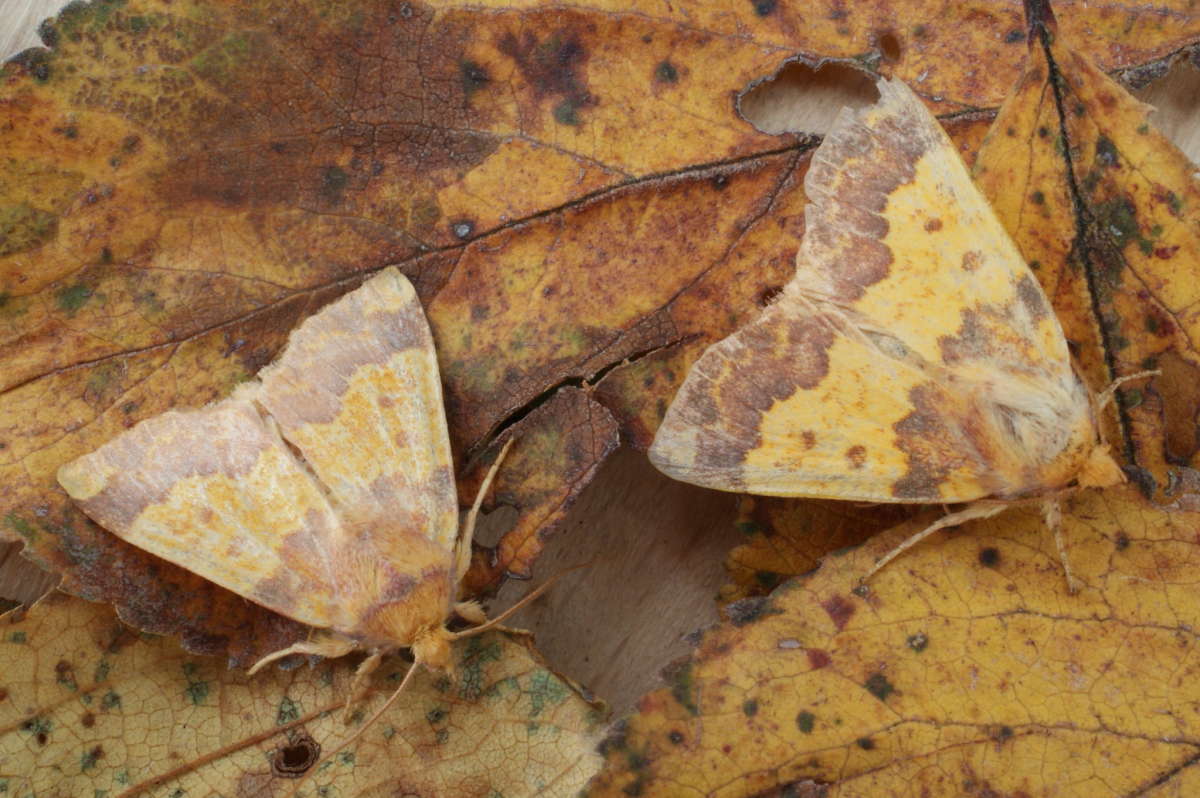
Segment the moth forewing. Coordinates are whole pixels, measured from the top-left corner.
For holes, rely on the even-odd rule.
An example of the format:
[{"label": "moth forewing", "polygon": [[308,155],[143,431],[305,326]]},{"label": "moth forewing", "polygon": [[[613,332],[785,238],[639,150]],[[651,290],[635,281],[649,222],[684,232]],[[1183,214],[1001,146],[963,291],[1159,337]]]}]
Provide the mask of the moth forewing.
[{"label": "moth forewing", "polygon": [[843,112],[813,157],[806,179],[806,228],[796,259],[796,273],[777,298],[756,318],[706,350],[694,364],[665,415],[649,453],[653,464],[672,477],[717,489],[769,495],[884,502],[967,504],[932,529],[996,513],[1008,502],[1054,497],[1072,487],[1114,484],[1124,478],[1100,438],[1090,393],[1075,374],[1062,329],[1039,283],[968,174],[949,138],[913,93],[899,81],[879,81],[880,101],[872,108]]}]

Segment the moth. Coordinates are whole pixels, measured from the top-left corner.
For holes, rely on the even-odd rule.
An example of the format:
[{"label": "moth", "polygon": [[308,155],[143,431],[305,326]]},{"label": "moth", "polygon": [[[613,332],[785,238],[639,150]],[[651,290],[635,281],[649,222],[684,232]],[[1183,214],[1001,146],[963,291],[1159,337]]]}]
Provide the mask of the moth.
[{"label": "moth", "polygon": [[657,468],[676,479],[716,489],[765,495],[879,502],[967,504],[914,536],[877,563],[871,575],[902,551],[941,528],[994,515],[1017,502],[1037,500],[1052,528],[1069,584],[1075,589],[1060,533],[1058,497],[1073,489],[1112,486],[1125,478],[1100,434],[1097,416],[1107,397],[1094,397],[1073,368],[1064,333],[1039,283],[977,188],[942,128],[904,83],[884,79],[878,104],[856,112],[844,108],[813,157],[804,184],[808,202],[794,277],[757,318],[707,349],[695,363],[665,414],[648,455]]},{"label": "moth", "polygon": [[[491,468],[460,531],[456,488],[438,366],[430,329],[413,287],[398,270],[389,267],[294,329],[281,356],[226,399],[198,410],[170,411],[144,421],[94,451],[60,467],[58,482],[87,515],[121,538],[263,606],[320,630],[312,638],[264,656],[250,671],[294,653],[338,657],[357,651],[368,652],[356,674],[351,697],[383,656],[409,648],[415,663],[388,704],[421,666],[441,672],[450,668],[452,640],[481,632],[509,613],[488,622],[478,602],[457,600],[459,584],[469,565],[475,519],[504,452]],[[453,634],[445,625],[454,614],[478,626]]]}]

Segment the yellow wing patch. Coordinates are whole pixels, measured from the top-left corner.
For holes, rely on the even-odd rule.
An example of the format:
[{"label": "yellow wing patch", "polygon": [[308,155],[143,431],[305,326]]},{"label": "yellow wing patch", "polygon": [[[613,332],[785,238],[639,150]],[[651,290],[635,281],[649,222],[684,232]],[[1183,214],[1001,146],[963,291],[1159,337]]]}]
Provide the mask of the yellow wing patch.
[{"label": "yellow wing patch", "polygon": [[296,460],[269,421],[263,419],[250,400],[237,396],[196,413],[171,411],[145,421],[103,447],[62,467],[57,478],[70,495],[92,519],[142,549],[181,565],[230,590],[305,623],[326,628],[351,624],[339,602],[332,547],[340,524],[318,484]]},{"label": "yellow wing patch", "polygon": [[417,634],[442,625],[454,601],[457,501],[438,370],[430,331],[412,286],[396,269],[387,269],[306,321],[292,334],[281,358],[227,399],[197,411],[169,412],[145,421],[96,451],[60,468],[59,481],[87,514],[120,537],[258,603],[304,623],[333,630],[356,644],[374,648],[411,646]]},{"label": "yellow wing patch", "polygon": [[878,105],[860,112],[844,110],[813,158],[806,179],[806,230],[793,279],[760,317],[708,349],[696,362],[665,416],[649,454],[654,464],[672,477],[713,488],[771,495],[839,498],[889,502],[961,502],[987,497],[1016,498],[1064,486],[1077,476],[1097,440],[1088,392],[1074,373],[1063,333],[1040,287],[969,176],[947,135],[904,84],[883,80]]}]

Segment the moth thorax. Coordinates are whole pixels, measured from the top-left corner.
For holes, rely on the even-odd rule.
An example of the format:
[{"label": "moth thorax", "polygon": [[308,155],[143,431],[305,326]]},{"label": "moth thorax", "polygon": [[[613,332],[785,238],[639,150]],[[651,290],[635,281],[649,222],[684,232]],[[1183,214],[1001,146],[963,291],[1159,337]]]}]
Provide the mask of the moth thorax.
[{"label": "moth thorax", "polygon": [[1016,375],[1002,385],[993,386],[989,394],[999,399],[990,401],[984,411],[988,416],[999,446],[990,446],[987,455],[998,464],[1007,462],[1011,481],[1006,487],[1011,495],[1034,494],[1065,486],[1077,478],[1095,447],[1095,425],[1085,387],[1075,379],[1068,385],[1048,385],[1044,380],[1034,384]]},{"label": "moth thorax", "polygon": [[411,647],[412,652],[415,662],[422,664],[431,670],[444,671],[448,670],[451,662],[451,647],[452,635],[443,625],[434,627],[427,627],[419,632]]}]

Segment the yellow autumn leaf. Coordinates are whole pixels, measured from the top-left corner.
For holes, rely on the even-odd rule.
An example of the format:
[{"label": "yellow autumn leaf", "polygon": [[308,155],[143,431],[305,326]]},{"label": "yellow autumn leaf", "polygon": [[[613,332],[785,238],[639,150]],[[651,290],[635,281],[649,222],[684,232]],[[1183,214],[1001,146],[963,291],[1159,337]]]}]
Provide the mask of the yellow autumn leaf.
[{"label": "yellow autumn leaf", "polygon": [[1062,798],[1116,795],[1188,795],[1200,749],[1200,664],[1198,583],[1200,511],[1152,505],[1129,485],[1109,491],[1080,493],[1068,503],[1065,525],[1070,557],[1084,588],[1076,597],[1068,594],[1054,545],[1035,510],[1015,510],[931,539],[873,577],[868,592],[853,590],[874,561],[929,520],[916,518],[841,556],[827,558],[815,574],[788,582],[769,597],[747,599],[734,605],[733,620],[705,634],[692,657],[671,669],[669,686],[644,696],[633,716],[619,724],[603,746],[607,766],[589,787],[588,796],[751,796],[808,780],[825,786],[824,798],[892,795],[953,796],[1013,795]]},{"label": "yellow autumn leaf", "polygon": [[[189,655],[173,640],[136,633],[118,622],[110,608],[55,593],[28,610],[0,616],[0,796],[180,796],[285,795],[322,755],[355,730],[393,689],[407,668],[398,658],[387,661],[347,727],[335,707],[347,696],[352,668],[332,660],[286,672],[270,670],[249,678],[214,658]],[[595,745],[602,711],[567,680],[547,669],[524,634],[492,633],[455,646],[456,678],[419,673],[394,706],[356,742],[311,773],[299,794],[345,797],[401,793],[418,796],[573,796],[599,765]]]}]

